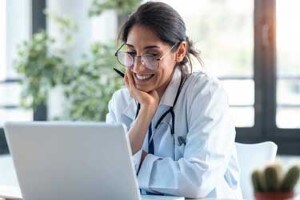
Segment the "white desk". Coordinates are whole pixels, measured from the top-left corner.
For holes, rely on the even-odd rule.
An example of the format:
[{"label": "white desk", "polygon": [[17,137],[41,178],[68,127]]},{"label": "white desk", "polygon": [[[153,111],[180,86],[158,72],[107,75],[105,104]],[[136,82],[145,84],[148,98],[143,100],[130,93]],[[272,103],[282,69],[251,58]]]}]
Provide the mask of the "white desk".
[{"label": "white desk", "polygon": [[[10,156],[4,155],[6,156],[0,156],[0,187],[6,185],[4,186],[13,187],[18,187],[18,183],[15,172],[14,167],[12,160]],[[4,199],[0,197],[0,200],[17,200],[15,199]],[[210,198],[208,199],[200,199],[203,200],[215,200],[217,199]],[[217,200],[221,200],[223,199],[219,199]],[[196,200],[198,199],[193,199]]]},{"label": "white desk", "polygon": [[[6,155],[5,156],[1,155],[0,158],[0,187],[6,185],[4,186],[13,187],[18,187],[18,183],[15,172],[14,167],[12,160],[10,156]],[[0,200],[17,200],[15,199],[4,199],[0,197]],[[203,200],[215,200],[217,199],[210,198],[208,199],[200,199]],[[217,200],[221,200],[223,199],[219,199]],[[198,200],[196,199],[195,199],[193,200]]]},{"label": "white desk", "polygon": [[11,157],[7,155],[1,155],[0,158],[0,185],[7,185],[18,186],[18,183],[16,175],[14,168],[13,162]]}]

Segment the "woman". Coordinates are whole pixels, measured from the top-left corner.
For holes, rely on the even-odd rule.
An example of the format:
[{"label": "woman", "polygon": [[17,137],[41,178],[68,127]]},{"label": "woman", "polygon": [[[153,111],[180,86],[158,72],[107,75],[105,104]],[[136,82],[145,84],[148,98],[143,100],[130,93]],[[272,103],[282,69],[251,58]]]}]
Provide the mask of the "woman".
[{"label": "woman", "polygon": [[179,14],[172,8],[166,4],[158,2],[149,2],[140,6],[137,11],[130,16],[121,29],[120,36],[124,44],[115,52],[119,62],[127,68],[124,79],[126,87],[116,92],[109,103],[109,112],[107,116],[107,123],[123,123],[127,128],[139,185],[142,191],[148,193],[174,195],[195,198],[206,197],[229,198],[240,198],[239,175],[235,145],[235,129],[230,120],[226,94],[219,82],[203,73],[190,73],[191,69],[190,57],[194,56],[199,59],[198,53],[194,49],[186,34],[185,24]]}]

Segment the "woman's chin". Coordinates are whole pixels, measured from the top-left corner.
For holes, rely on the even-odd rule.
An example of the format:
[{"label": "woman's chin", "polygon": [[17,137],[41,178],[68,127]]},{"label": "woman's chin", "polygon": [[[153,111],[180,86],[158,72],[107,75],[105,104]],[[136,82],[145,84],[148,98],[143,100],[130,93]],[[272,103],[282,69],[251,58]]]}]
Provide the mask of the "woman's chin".
[{"label": "woman's chin", "polygon": [[144,92],[148,92],[147,93],[155,89],[153,86],[145,85],[136,85],[136,87],[139,91],[140,90]]}]

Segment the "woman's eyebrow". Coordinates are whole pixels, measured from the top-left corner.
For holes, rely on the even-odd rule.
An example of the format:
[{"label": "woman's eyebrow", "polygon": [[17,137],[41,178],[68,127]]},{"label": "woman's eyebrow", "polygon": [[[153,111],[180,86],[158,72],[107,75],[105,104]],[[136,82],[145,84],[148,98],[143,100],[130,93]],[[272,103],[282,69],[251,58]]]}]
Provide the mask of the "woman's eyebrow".
[{"label": "woman's eyebrow", "polygon": [[[160,47],[155,45],[151,45],[144,47],[144,49],[160,49]],[[134,45],[128,44],[127,42],[126,46],[130,48],[134,48]]]},{"label": "woman's eyebrow", "polygon": [[144,49],[160,49],[160,47],[155,45],[152,45],[144,47]]},{"label": "woman's eyebrow", "polygon": [[126,43],[126,46],[132,48],[134,48],[134,46],[130,44]]}]

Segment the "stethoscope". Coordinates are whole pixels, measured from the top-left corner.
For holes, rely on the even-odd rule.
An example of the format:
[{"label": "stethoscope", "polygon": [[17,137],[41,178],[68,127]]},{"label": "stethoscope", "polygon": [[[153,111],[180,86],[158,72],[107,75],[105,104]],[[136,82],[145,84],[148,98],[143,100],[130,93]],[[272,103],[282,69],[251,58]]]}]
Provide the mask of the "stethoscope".
[{"label": "stethoscope", "polygon": [[[176,104],[178,97],[185,82],[187,78],[187,75],[181,75],[181,79],[180,84],[177,91],[174,102],[173,101],[173,106],[169,109],[160,117],[155,126],[155,129],[157,129],[160,124],[165,117],[166,117],[168,113],[171,113],[172,120],[171,133],[174,139],[174,137],[175,129],[174,131],[175,123],[175,119],[174,108]],[[151,129],[152,123],[150,123],[148,130],[149,134],[148,135],[148,150],[151,150],[148,152],[154,153],[154,146],[153,142],[152,127]],[[179,146],[186,143],[185,139],[181,136],[177,137]],[[118,68],[113,68],[115,72],[119,75],[124,78],[124,73],[117,69]],[[140,109],[140,105],[138,102],[137,104],[137,111],[135,117],[136,119]]]},{"label": "stethoscope", "polygon": [[[171,134],[173,137],[174,140],[175,128],[175,120],[174,107],[175,107],[179,96],[183,86],[187,78],[187,75],[181,75],[181,79],[180,84],[177,90],[177,91],[173,104],[168,110],[164,112],[158,120],[154,128],[157,129],[161,123],[170,112],[171,116],[172,124],[171,127]],[[152,129],[152,123],[150,123],[148,130],[148,153],[154,154],[154,147]],[[183,138],[184,137],[178,137],[178,142],[180,145],[185,142]],[[140,104],[138,103],[137,105],[137,109],[135,118],[138,116],[140,108]]]}]

